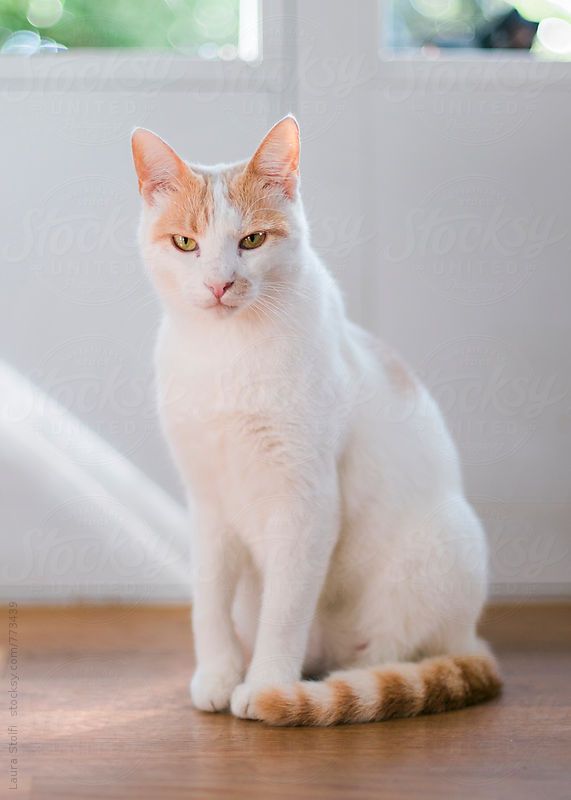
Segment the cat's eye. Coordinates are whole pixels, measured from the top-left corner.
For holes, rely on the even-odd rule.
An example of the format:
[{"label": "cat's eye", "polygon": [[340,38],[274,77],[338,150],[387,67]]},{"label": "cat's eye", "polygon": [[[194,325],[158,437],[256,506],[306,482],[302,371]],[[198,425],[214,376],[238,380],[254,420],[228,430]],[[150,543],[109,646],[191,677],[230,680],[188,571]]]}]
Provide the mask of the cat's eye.
[{"label": "cat's eye", "polygon": [[258,248],[263,244],[267,236],[265,232],[255,232],[246,236],[240,240],[239,245],[241,249],[249,250]]},{"label": "cat's eye", "polygon": [[181,235],[173,235],[172,240],[175,246],[179,249],[183,251],[188,252],[196,250],[199,244],[193,239],[189,237]]}]

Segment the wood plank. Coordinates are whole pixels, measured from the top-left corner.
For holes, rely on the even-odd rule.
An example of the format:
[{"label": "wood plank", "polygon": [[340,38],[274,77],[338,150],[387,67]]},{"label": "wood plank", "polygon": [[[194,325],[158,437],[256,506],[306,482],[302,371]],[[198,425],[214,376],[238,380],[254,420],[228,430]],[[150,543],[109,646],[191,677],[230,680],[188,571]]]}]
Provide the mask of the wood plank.
[{"label": "wood plank", "polygon": [[[5,644],[5,682],[11,674],[10,656],[16,656],[18,675],[18,717],[6,717],[6,726],[17,724],[19,791],[8,790],[9,762],[0,775],[0,796],[55,800],[225,798],[344,798],[348,800],[462,797],[472,800],[537,799],[568,800],[571,780],[571,603],[539,603],[531,605],[504,604],[490,607],[481,626],[498,651],[506,679],[504,697],[489,704],[442,715],[331,729],[275,729],[223,715],[202,714],[191,708],[187,689],[192,663],[188,608],[131,607],[18,608],[18,646],[16,654]],[[2,629],[7,630],[5,609]]]}]

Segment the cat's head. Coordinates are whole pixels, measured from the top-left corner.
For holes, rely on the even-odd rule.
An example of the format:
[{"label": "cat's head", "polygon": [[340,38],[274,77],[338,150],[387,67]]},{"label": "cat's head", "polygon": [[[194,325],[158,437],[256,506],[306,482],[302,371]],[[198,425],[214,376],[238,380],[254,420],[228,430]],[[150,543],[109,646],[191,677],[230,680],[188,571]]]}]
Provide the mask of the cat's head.
[{"label": "cat's head", "polygon": [[160,138],[148,130],[137,128],[132,137],[133,155],[143,202],[140,238],[143,254],[158,290],[167,306],[179,312],[190,313],[194,310],[222,317],[252,309],[258,304],[274,302],[299,262],[298,248],[303,240],[305,225],[298,189],[299,165],[299,127],[293,116],[286,116],[271,129],[249,161],[209,168],[187,164]]}]

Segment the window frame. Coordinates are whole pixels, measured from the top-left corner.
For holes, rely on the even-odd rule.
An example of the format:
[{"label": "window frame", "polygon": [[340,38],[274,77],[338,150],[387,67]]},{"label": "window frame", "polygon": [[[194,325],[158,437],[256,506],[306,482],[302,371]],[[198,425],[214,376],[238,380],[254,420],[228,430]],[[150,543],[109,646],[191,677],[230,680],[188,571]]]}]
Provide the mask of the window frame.
[{"label": "window frame", "polygon": [[[385,0],[376,0],[376,29],[378,33],[377,46],[379,73],[378,90],[389,86],[399,88],[419,84],[431,91],[440,86],[444,92],[447,85],[450,91],[464,89],[485,88],[490,81],[500,81],[510,88],[519,87],[523,90],[530,87],[535,91],[567,91],[571,76],[571,61],[545,59],[526,51],[498,50],[487,50],[475,48],[448,48],[437,56],[431,55],[420,48],[393,48],[388,44],[384,29],[387,18]],[[451,80],[455,82],[453,86],[449,85]]]},{"label": "window frame", "polygon": [[230,61],[201,59],[187,56],[168,50],[160,51],[143,48],[79,48],[54,54],[32,56],[0,55],[0,88],[4,91],[83,91],[144,91],[162,89],[166,91],[219,90],[221,85],[232,91],[252,91],[283,92],[287,79],[284,60],[292,41],[295,16],[294,12],[287,13],[287,0],[258,0],[260,57],[256,61],[247,62],[237,58]]}]

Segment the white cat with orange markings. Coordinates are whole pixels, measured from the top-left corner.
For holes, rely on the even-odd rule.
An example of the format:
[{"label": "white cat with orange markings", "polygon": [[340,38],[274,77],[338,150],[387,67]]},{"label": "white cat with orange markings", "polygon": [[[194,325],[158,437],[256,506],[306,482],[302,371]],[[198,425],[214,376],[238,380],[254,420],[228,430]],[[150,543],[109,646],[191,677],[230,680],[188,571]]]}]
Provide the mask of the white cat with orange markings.
[{"label": "white cat with orange markings", "polygon": [[[464,495],[456,451],[436,405],[424,387],[395,356],[347,318],[337,285],[312,249],[299,191],[299,129],[290,115],[274,126],[248,162],[212,167],[190,166],[154,133],[138,128],[133,135],[133,150],[143,204],[140,238],[143,256],[163,302],[165,313],[155,352],[159,406],[163,426],[191,499],[193,552],[193,625],[197,665],[191,686],[193,705],[208,712],[230,708],[235,715],[276,724],[317,725],[373,720],[457,708],[495,696],[501,687],[496,665],[485,644],[476,636],[476,624],[486,596],[487,555],[483,529]],[[302,676],[327,676],[320,680],[302,680]]]}]

